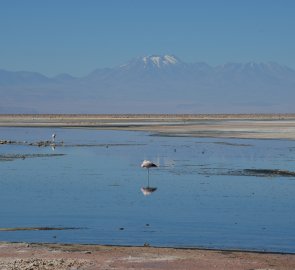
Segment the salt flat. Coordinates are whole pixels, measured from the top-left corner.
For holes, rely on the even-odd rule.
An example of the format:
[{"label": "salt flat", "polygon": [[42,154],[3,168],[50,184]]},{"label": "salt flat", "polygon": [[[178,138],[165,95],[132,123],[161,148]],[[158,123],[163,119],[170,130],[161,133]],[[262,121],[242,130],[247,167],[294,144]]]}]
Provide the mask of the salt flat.
[{"label": "salt flat", "polygon": [[122,130],[143,131],[148,131],[158,135],[173,136],[208,137],[258,139],[295,139],[295,114],[238,114],[226,115],[222,114],[202,115],[198,115],[180,114],[176,115],[160,114],[136,114],[92,115],[84,115],[70,114],[68,115],[0,115],[0,126],[43,127],[82,127],[102,129]]}]

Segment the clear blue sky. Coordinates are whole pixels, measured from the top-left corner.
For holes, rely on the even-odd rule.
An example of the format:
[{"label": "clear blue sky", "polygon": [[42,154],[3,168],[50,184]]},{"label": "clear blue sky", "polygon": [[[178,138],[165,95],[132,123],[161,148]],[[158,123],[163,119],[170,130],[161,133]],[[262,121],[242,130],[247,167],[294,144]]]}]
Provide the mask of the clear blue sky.
[{"label": "clear blue sky", "polygon": [[223,64],[227,62],[243,62],[254,61],[259,62],[274,61],[295,69],[295,1],[290,0],[144,0],[6,0],[0,0],[0,68],[11,70],[20,70],[37,71],[50,76],[65,72],[78,76],[87,74],[96,68],[117,66],[124,63],[135,57],[153,54],[174,54],[184,61],[189,62],[196,62],[203,61],[213,65]]}]

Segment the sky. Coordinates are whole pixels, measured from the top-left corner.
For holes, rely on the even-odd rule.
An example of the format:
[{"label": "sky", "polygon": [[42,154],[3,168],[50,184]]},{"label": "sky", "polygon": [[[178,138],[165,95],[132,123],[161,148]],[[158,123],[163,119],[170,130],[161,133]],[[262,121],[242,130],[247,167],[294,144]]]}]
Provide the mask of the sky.
[{"label": "sky", "polygon": [[273,61],[295,69],[295,1],[291,0],[135,0],[6,0],[0,0],[0,68],[12,71],[22,70],[39,72],[49,76],[53,76],[62,73],[68,73],[75,76],[84,76],[97,68],[112,67],[127,63],[130,59],[140,56],[155,54],[171,54],[175,55],[185,62],[205,62],[214,66],[231,62],[266,62]]}]

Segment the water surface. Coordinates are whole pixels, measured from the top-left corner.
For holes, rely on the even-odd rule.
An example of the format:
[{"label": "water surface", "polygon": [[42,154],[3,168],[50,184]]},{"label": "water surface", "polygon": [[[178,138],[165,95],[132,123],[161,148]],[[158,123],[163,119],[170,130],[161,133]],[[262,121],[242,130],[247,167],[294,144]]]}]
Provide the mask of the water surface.
[{"label": "water surface", "polygon": [[[153,136],[149,133],[141,132],[105,131],[92,129],[32,128],[0,128],[1,140],[14,140],[27,143],[14,145],[0,145],[0,155],[17,154],[27,155],[42,154],[42,157],[21,158],[0,162],[0,227],[63,227],[76,229],[60,231],[20,231],[0,232],[0,241],[54,242],[129,245],[144,245],[182,247],[195,247],[261,250],[285,252],[295,252],[295,218],[294,213],[295,177],[272,177],[242,176],[228,174],[231,170],[256,169],[276,169],[294,171],[295,149],[295,142],[284,140],[250,140]],[[147,171],[139,167],[143,159],[149,159],[159,164],[159,168],[151,169],[150,174],[149,185],[158,189],[147,197],[143,195],[141,188],[148,186]],[[57,133],[56,142],[63,142],[63,146],[54,148],[30,146],[28,143],[43,140],[50,140],[53,132]],[[49,156],[53,154],[65,154],[58,156]]]}]

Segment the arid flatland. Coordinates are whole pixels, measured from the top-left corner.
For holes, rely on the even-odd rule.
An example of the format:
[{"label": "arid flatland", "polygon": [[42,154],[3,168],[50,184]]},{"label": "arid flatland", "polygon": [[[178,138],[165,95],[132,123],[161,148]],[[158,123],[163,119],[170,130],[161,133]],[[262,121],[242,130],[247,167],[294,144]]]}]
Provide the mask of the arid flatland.
[{"label": "arid flatland", "polygon": [[295,265],[295,256],[291,254],[278,254],[232,251],[216,251],[210,250],[188,249],[159,248],[145,247],[121,247],[115,246],[81,245],[47,244],[7,243],[2,242],[0,245],[0,269],[29,269],[33,270],[42,269],[58,270],[75,269],[93,270],[96,269],[163,269],[190,269],[209,270],[213,269],[224,270],[244,270],[255,269],[289,270],[293,270]]},{"label": "arid flatland", "polygon": [[295,139],[295,114],[213,114],[196,115],[184,114],[179,114],[175,115],[167,114],[138,114],[86,115],[71,114],[65,115],[54,115],[0,115],[0,126],[25,127],[71,127],[105,129],[122,130],[145,131],[150,132],[155,135],[168,136],[214,137],[225,138],[273,139]]}]

